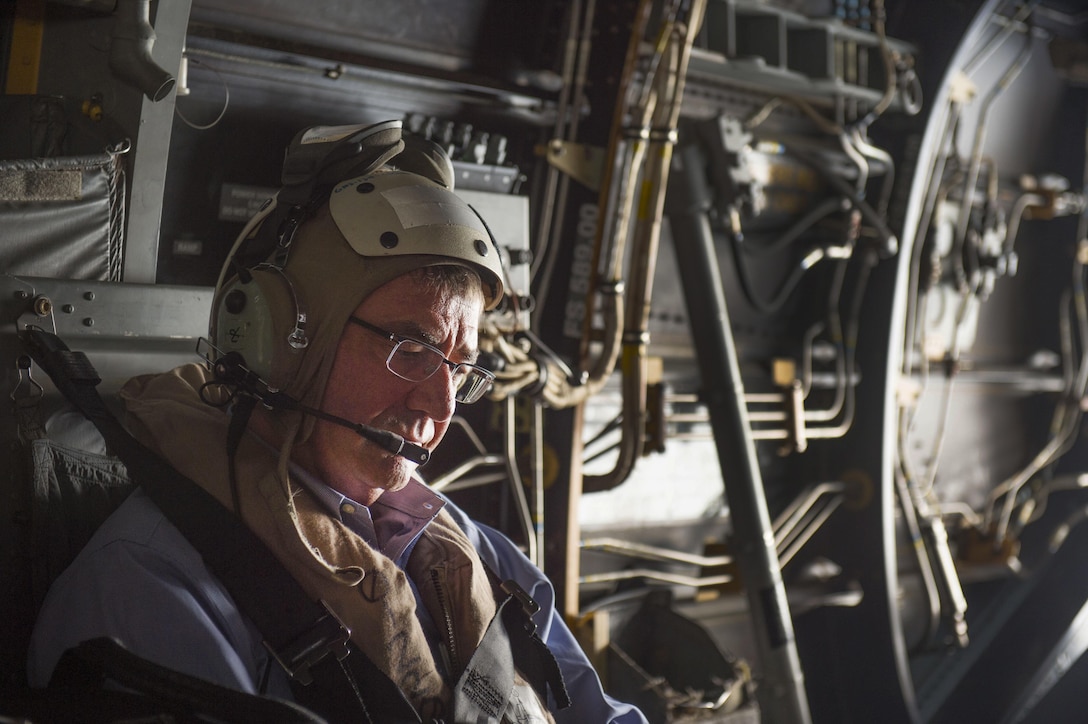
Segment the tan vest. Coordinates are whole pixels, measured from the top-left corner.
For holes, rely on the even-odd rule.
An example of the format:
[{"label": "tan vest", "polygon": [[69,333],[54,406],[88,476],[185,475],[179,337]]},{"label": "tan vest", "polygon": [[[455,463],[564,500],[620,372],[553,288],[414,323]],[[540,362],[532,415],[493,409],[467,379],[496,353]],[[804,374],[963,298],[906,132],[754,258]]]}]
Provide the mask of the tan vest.
[{"label": "tan vest", "polygon": [[[402,691],[426,722],[450,712],[451,688],[437,668],[415,612],[416,601],[405,572],[336,519],[332,518],[306,490],[289,479],[285,464],[252,436],[244,436],[235,458],[242,518],[314,600],[323,600],[351,631],[351,639]],[[187,365],[165,374],[135,378],[121,392],[131,419],[125,421],[136,437],[158,452],[181,473],[202,486],[228,508],[232,508],[225,443],[228,418],[220,409],[204,404],[196,393],[208,380],[209,372],[200,365]],[[452,682],[457,680],[496,611],[494,593],[477,552],[451,517],[443,511],[423,532],[408,561],[407,572],[415,582],[424,605],[442,633]]]}]

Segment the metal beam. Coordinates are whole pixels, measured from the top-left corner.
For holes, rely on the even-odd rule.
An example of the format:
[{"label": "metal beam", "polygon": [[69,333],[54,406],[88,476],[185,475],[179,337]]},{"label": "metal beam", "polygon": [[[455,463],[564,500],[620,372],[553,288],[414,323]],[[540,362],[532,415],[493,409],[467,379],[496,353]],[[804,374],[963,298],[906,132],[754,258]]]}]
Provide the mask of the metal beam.
[{"label": "metal beam", "polygon": [[746,408],[743,386],[719,267],[707,214],[711,199],[702,174],[702,157],[697,147],[687,146],[676,156],[668,190],[669,216],[681,279],[703,382],[702,389],[711,421],[734,532],[730,546],[737,559],[748,600],[765,681],[757,690],[761,708],[775,724],[803,724],[811,720],[794,632],[778,561],[762,478]]},{"label": "metal beam", "polygon": [[[176,89],[158,103],[143,97],[133,160],[123,278],[126,282],[152,283],[156,281],[162,210],[176,95]],[[192,0],[171,0],[157,3],[154,24],[156,38],[151,55],[159,66],[173,73],[179,68],[185,43]]]}]

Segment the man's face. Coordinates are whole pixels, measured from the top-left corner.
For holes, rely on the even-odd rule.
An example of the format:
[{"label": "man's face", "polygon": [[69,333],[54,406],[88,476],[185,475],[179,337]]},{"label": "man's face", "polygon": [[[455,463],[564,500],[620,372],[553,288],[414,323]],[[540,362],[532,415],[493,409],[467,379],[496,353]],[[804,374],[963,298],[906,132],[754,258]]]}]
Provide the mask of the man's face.
[{"label": "man's face", "polygon": [[[394,343],[363,327],[348,323],[342,334],[324,395],[322,410],[345,419],[397,433],[411,442],[433,451],[445,434],[455,409],[455,390],[448,365],[443,365],[428,379],[417,383],[395,376],[385,365]],[[410,274],[393,279],[368,296],[355,312],[355,316],[381,329],[435,346],[452,362],[474,362],[477,354],[478,323],[483,307],[482,293],[467,295],[440,289]],[[297,451],[297,460],[334,489],[362,504],[370,505],[386,490],[398,490],[407,483],[417,464],[387,452],[346,428],[318,420],[310,441]]]}]

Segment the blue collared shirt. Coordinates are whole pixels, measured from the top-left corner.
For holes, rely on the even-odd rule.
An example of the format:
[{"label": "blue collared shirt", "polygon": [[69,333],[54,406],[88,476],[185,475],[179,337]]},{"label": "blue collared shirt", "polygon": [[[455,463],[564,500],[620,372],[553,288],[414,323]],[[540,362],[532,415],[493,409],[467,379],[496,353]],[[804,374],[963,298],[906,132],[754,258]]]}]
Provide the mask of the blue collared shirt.
[{"label": "blue collared shirt", "polygon": [[292,468],[292,478],[302,484],[330,514],[387,557],[401,564],[422,532],[446,505],[446,500],[414,478],[403,489],[393,492],[386,492],[370,507],[360,504],[318,480],[301,468]]},{"label": "blue collared shirt", "polygon": [[[114,636],[135,654],[188,674],[249,693],[260,693],[262,680],[268,682],[262,693],[289,700],[293,698],[285,674],[272,661],[255,626],[240,611],[222,584],[205,566],[201,556],[146,495],[138,488],[98,530],[70,567],[54,582],[39,615],[31,641],[28,670],[32,686],[45,686],[62,652],[82,641],[99,636]],[[487,565],[503,578],[516,580],[542,607],[534,617],[540,634],[556,657],[574,704],[554,715],[560,724],[591,723],[646,724],[641,712],[606,695],[593,668],[556,609],[553,588],[541,572],[500,532],[469,519],[458,507],[417,481],[394,493],[384,493],[370,510],[309,477],[301,481],[345,524],[399,564],[405,560],[415,540],[442,507],[454,518]],[[426,633],[431,622],[420,619]]]}]

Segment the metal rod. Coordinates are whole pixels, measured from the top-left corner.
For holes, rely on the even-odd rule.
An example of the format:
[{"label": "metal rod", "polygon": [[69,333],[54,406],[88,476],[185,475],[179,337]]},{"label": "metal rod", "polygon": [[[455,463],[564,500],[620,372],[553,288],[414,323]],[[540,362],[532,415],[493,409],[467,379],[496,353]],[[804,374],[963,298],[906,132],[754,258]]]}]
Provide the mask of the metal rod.
[{"label": "metal rod", "polygon": [[695,577],[648,569],[631,569],[633,570],[613,571],[579,577],[579,584],[587,584],[608,582],[641,578],[658,581],[669,584],[696,587],[708,587],[726,584],[732,582],[732,577],[728,575],[723,575],[703,577]]},{"label": "metal rod", "polygon": [[535,561],[542,570],[544,563],[545,533],[544,452],[543,429],[543,404],[535,397],[532,401],[532,427],[531,434],[533,499],[532,504],[533,535],[536,542],[537,557]]},{"label": "metal rod", "polygon": [[516,445],[516,399],[514,395],[506,398],[504,426],[504,452],[511,489],[516,504],[516,508],[526,536],[527,556],[531,561],[540,562],[541,551],[537,549],[537,539],[533,525],[533,518],[518,465]]},{"label": "metal rod", "polygon": [[581,545],[582,550],[597,550],[657,561],[682,563],[705,567],[719,566],[726,565],[732,562],[732,556],[725,555],[715,556],[705,556],[627,541],[620,539],[603,537],[584,540]]},{"label": "metal rod", "polygon": [[476,456],[465,461],[441,476],[429,482],[429,486],[436,490],[449,489],[452,483],[458,480],[475,468],[486,465],[501,465],[505,463],[505,458],[500,455],[490,454]]},{"label": "metal rod", "polygon": [[795,724],[811,722],[801,666],[780,569],[760,470],[746,408],[743,386],[714,241],[707,213],[712,203],[705,176],[703,155],[698,148],[689,144],[678,153],[668,189],[668,207],[676,255],[729,507],[734,531],[733,539],[754,625],[756,642],[766,681],[759,689],[760,705],[769,720],[780,724]]},{"label": "metal rod", "polygon": [[453,482],[447,484],[443,489],[443,493],[448,493],[510,480],[508,474],[504,471],[499,471],[494,473],[484,474],[468,477],[463,477]]},{"label": "metal rod", "polygon": [[780,556],[781,566],[785,567],[800,550],[822,526],[830,516],[843,502],[843,496],[838,496],[832,499],[810,519],[806,523],[788,547],[783,550]]},{"label": "metal rod", "polygon": [[809,487],[802,495],[797,497],[779,515],[774,522],[775,540],[776,546],[780,549],[787,538],[805,515],[822,496],[830,494],[841,494],[845,489],[845,484],[840,481],[818,483]]}]

